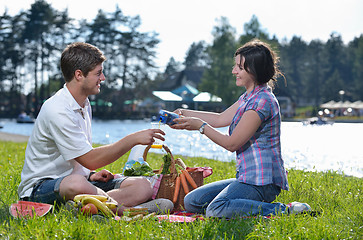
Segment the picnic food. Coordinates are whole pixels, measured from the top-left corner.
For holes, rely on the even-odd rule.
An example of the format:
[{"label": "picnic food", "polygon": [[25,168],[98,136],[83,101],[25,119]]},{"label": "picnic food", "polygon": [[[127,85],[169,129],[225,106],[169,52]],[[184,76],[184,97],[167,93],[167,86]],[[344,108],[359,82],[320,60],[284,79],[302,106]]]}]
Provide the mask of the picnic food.
[{"label": "picnic food", "polygon": [[101,201],[102,202],[104,202],[108,200],[107,196],[102,195],[98,195],[84,194],[79,194],[75,196],[73,200],[76,202],[78,202],[82,201],[83,198],[88,197],[93,197]]},{"label": "picnic food", "polygon": [[144,216],[148,215],[148,209],[146,208],[128,208],[123,211],[123,215],[129,217],[133,217],[140,214]]},{"label": "picnic food", "polygon": [[81,208],[81,213],[85,215],[93,215],[98,213],[98,209],[94,204],[90,203],[89,203],[85,205]]},{"label": "picnic food", "polygon": [[173,125],[177,123],[173,121],[175,118],[179,118],[179,115],[173,112],[168,111],[164,110],[160,110],[159,112],[158,119],[159,117],[159,122],[164,124]]},{"label": "picnic food", "polygon": [[149,214],[148,212],[148,208],[140,208],[136,207],[134,208],[129,208],[124,210],[122,220],[129,222],[129,221],[142,220],[148,219],[154,216],[155,216],[155,212]]},{"label": "picnic food", "polygon": [[180,177],[179,175],[176,179],[175,188],[173,198],[173,203],[175,204],[177,202],[180,189]]},{"label": "picnic food", "polygon": [[163,157],[163,168],[161,172],[161,174],[170,174],[170,172],[171,158],[170,154],[165,154]]},{"label": "picnic food", "polygon": [[136,162],[131,166],[133,167],[129,167],[124,170],[124,176],[153,176],[154,174],[154,173],[151,167],[146,164],[141,164],[140,162]]},{"label": "picnic food", "polygon": [[152,144],[151,147],[152,148],[158,149],[162,149],[162,144]]},{"label": "picnic food", "polygon": [[37,216],[41,217],[47,214],[52,209],[53,205],[42,203],[33,202],[25,201],[17,201],[19,202],[12,204],[9,208],[10,215],[16,218],[32,218],[33,216]]},{"label": "picnic food", "polygon": [[83,205],[89,203],[93,203],[104,215],[109,217],[113,216],[114,217],[115,215],[106,205],[97,199],[92,197],[87,197],[83,199],[82,202]]},{"label": "picnic food", "polygon": [[107,202],[103,202],[108,208],[113,209],[117,208],[117,203],[106,201]]},{"label": "picnic food", "polygon": [[196,189],[198,187],[194,180],[193,179],[190,175],[189,172],[184,169],[183,168],[182,173],[185,177],[187,181],[188,181],[193,188],[194,189]]},{"label": "picnic food", "polygon": [[180,174],[180,177],[181,181],[185,194],[189,193],[189,188],[187,184],[187,182],[184,174],[182,174],[184,173]]},{"label": "picnic food", "polygon": [[[105,216],[110,217],[115,217],[115,215],[111,210],[106,204],[107,197],[105,196],[94,195],[80,194],[81,195],[77,195],[74,197],[74,201],[76,204],[81,203],[83,207],[89,203],[90,203],[94,204],[100,212],[101,211]],[[112,204],[110,203],[113,209],[114,207],[115,209],[115,204]],[[98,199],[104,200],[106,201],[101,201]]]},{"label": "picnic food", "polygon": [[[182,170],[187,170],[189,169],[185,164],[181,158],[174,159],[173,155],[169,148],[163,143],[163,149],[167,152],[162,156],[163,163],[162,161],[161,167],[153,171],[158,174],[157,176],[158,178],[156,182],[158,187],[156,189],[154,186],[154,194],[155,198],[162,198],[169,199],[174,205],[173,211],[179,211],[184,209],[184,198],[187,193],[191,190],[195,188],[194,182],[198,186],[203,185],[203,172],[199,171],[195,171],[194,172],[195,168],[190,172],[187,173],[192,177],[192,181],[186,177]],[[151,144],[147,146],[144,151],[143,158],[146,163],[147,157],[148,152],[151,148]],[[183,178],[184,191],[181,190],[182,178]]]}]

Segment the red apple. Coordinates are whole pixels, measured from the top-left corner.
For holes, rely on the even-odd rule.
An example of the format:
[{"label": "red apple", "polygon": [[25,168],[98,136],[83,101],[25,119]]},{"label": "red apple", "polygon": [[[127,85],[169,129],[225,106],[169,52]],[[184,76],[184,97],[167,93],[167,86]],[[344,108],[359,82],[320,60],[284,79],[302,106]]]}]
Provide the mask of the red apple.
[{"label": "red apple", "polygon": [[94,204],[90,203],[87,204],[81,208],[81,213],[84,215],[93,215],[98,213],[98,209],[97,208]]}]

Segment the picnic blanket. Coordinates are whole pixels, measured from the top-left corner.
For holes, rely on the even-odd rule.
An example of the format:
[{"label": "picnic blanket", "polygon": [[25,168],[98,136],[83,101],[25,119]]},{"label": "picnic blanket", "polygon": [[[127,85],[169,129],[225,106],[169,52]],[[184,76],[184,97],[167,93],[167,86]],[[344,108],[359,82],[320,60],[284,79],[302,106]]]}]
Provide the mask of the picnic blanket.
[{"label": "picnic blanket", "polygon": [[158,218],[159,222],[164,221],[173,222],[177,222],[181,223],[186,222],[184,223],[193,222],[196,220],[205,220],[204,216],[199,214],[192,213],[188,213],[185,211],[180,211],[178,212],[174,212],[173,214],[165,215],[157,215],[156,217]]}]

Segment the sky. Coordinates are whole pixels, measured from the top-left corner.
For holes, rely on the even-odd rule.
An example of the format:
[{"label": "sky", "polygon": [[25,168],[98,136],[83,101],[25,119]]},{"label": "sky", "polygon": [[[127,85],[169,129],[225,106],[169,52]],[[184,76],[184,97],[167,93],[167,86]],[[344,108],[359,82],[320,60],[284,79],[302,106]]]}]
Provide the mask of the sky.
[{"label": "sky", "polygon": [[[125,16],[140,16],[142,23],[138,31],[147,32],[154,31],[159,34],[160,43],[157,49],[157,55],[156,64],[163,70],[172,56],[176,61],[183,62],[190,45],[194,42],[205,41],[209,44],[213,41],[212,30],[217,24],[216,20],[225,17],[229,20],[230,25],[236,29],[236,37],[244,33],[243,28],[244,24],[250,21],[253,15],[257,17],[261,26],[271,37],[275,35],[281,42],[284,38],[289,41],[294,36],[300,37],[307,42],[316,39],[326,42],[334,32],[340,34],[345,44],[349,42],[363,34],[363,1],[359,0],[263,0],[248,1],[244,0],[104,0],[100,1],[88,0],[46,0],[54,9],[62,11],[68,8],[68,12],[71,18],[93,20],[100,8],[105,12],[114,12],[117,4]],[[2,0],[0,4],[0,14],[2,15],[6,8],[9,15],[13,16],[21,10],[29,10],[34,0]]]}]

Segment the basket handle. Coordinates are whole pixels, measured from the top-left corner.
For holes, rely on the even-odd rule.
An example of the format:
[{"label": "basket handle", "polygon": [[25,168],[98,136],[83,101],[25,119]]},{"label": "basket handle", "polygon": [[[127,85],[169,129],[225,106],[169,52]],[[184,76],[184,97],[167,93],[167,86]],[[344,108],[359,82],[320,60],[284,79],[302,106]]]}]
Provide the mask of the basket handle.
[{"label": "basket handle", "polygon": [[[163,144],[162,147],[166,152],[170,154],[171,160],[170,170],[170,174],[176,174],[175,160],[173,155],[170,150],[167,146]],[[151,145],[148,145],[145,149],[143,154],[143,158],[146,163],[147,155],[151,147]]]}]

